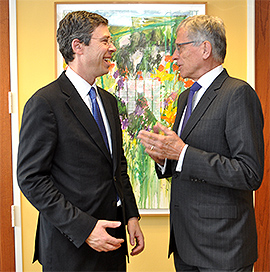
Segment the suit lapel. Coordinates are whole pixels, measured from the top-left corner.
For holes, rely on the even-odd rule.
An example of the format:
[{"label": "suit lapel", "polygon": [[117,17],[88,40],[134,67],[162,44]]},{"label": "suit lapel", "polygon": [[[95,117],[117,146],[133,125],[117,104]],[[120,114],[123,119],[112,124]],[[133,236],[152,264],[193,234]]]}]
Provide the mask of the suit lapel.
[{"label": "suit lapel", "polygon": [[110,161],[111,161],[111,157],[109,152],[102,138],[102,136],[98,127],[93,117],[88,108],[83,101],[78,93],[75,88],[65,75],[64,73],[60,76],[59,80],[61,89],[63,93],[67,95],[66,103],[71,110],[88,133],[91,138],[95,141],[97,145],[104,154],[108,159]]},{"label": "suit lapel", "polygon": [[174,125],[173,126],[173,131],[175,131],[177,133],[179,127],[180,121],[184,111],[184,109],[187,103],[187,99],[189,94],[189,89],[185,91],[179,96],[179,98],[177,108],[177,113]]},{"label": "suit lapel", "polygon": [[105,93],[106,91],[98,87],[98,89],[104,108],[109,124],[111,132],[112,150],[112,154],[114,165],[114,170],[116,167],[116,162],[118,161],[117,156],[118,155],[116,151],[117,151],[117,143],[119,136],[117,133],[115,119],[115,114],[116,114],[113,109],[110,101]]},{"label": "suit lapel", "polygon": [[[197,123],[205,113],[212,102],[218,94],[218,92],[222,85],[224,81],[228,76],[227,71],[224,69],[221,74],[217,77],[205,92],[204,94],[195,108],[190,117],[182,133],[181,137],[184,141],[189,134],[192,130],[193,130]],[[182,109],[182,113],[185,107],[188,94],[187,93],[184,105],[183,106],[183,102],[181,105]],[[181,118],[182,114],[181,116],[178,118]]]}]

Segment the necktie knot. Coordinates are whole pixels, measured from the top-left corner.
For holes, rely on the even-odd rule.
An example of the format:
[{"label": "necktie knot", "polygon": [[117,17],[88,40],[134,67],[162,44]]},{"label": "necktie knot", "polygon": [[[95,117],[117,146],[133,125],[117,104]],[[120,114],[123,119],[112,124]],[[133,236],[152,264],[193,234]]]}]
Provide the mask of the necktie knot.
[{"label": "necktie knot", "polygon": [[194,82],[192,86],[191,85],[190,90],[187,103],[187,110],[189,111],[188,115],[189,114],[188,118],[189,117],[192,111],[192,103],[193,97],[196,91],[198,91],[201,87],[201,86],[198,82]]},{"label": "necktie knot", "polygon": [[194,82],[192,86],[190,87],[190,91],[194,93],[200,89],[201,87],[201,86],[198,82]]},{"label": "necktie knot", "polygon": [[89,90],[89,95],[91,99],[92,100],[96,99],[96,91],[94,87],[91,87],[90,92]]}]

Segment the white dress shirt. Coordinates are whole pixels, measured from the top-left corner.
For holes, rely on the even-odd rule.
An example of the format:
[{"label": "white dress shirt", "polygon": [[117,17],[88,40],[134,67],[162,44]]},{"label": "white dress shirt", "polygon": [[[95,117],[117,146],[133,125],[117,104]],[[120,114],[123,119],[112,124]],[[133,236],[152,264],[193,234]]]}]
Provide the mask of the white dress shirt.
[{"label": "white dress shirt", "polygon": [[[196,92],[195,93],[193,97],[192,107],[192,111],[194,110],[203,95],[208,88],[216,78],[223,70],[224,69],[222,65],[221,65],[217,67],[208,72],[198,79],[200,80],[196,81],[201,85],[201,88]],[[184,159],[188,145],[186,144],[182,150],[181,154],[180,154],[178,162],[176,167],[176,171],[181,172]],[[181,118],[180,123],[178,129],[178,135],[180,135],[180,132],[182,127],[183,121],[187,107],[185,107],[183,114]],[[167,165],[166,161],[165,159],[165,163],[163,167],[160,166],[162,173],[164,173]]]},{"label": "white dress shirt", "polygon": [[72,83],[79,94],[89,109],[92,114],[92,105],[91,100],[89,94],[91,87],[94,87],[96,91],[97,96],[96,97],[101,113],[105,128],[107,136],[111,155],[112,155],[112,145],[111,132],[109,124],[101,99],[97,90],[97,87],[95,82],[92,86],[75,72],[69,67],[68,67],[66,71],[66,75]]}]

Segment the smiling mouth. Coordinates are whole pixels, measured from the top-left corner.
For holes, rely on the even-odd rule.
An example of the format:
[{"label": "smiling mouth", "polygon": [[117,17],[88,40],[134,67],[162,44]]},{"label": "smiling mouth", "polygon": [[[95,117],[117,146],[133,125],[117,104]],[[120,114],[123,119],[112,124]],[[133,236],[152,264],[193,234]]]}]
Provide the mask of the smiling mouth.
[{"label": "smiling mouth", "polygon": [[105,58],[103,59],[105,64],[106,64],[107,68],[108,68],[112,65],[111,60],[110,58]]},{"label": "smiling mouth", "polygon": [[109,58],[104,58],[104,60],[109,66],[111,63],[111,59]]}]

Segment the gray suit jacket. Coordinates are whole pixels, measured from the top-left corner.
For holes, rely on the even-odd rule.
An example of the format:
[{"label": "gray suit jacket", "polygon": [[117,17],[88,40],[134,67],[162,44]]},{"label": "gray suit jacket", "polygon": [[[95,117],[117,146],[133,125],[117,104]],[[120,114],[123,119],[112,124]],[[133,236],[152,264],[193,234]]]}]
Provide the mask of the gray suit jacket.
[{"label": "gray suit jacket", "polygon": [[[57,80],[37,92],[30,98],[25,107],[22,120],[18,158],[18,182],[22,191],[27,198],[39,211],[39,220],[37,228],[35,254],[34,260],[38,259],[47,269],[54,271],[90,271],[98,269],[102,270],[106,254],[97,252],[89,247],[85,242],[99,219],[116,221],[117,217],[117,193],[121,198],[123,210],[123,225],[130,218],[139,216],[138,210],[127,172],[127,165],[122,146],[122,133],[116,99],[103,89],[98,88],[110,126],[112,137],[112,158],[106,147],[94,118],[74,87],[64,73]],[[108,230],[109,234],[115,236],[115,229]]]},{"label": "gray suit jacket", "polygon": [[[225,69],[214,81],[205,93],[196,107],[182,133],[181,137],[185,143],[189,145],[184,160],[181,173],[175,171],[177,161],[168,161],[167,172],[163,175],[157,170],[159,177],[172,177],[170,213],[171,211],[171,233],[174,237],[177,249],[182,259],[188,264],[208,268],[231,269],[246,266],[256,261],[257,257],[257,243],[255,219],[253,205],[253,191],[259,188],[263,175],[264,152],[263,133],[263,117],[260,102],[254,90],[245,82],[228,76]],[[185,106],[189,91],[188,89],[179,96],[177,114],[173,130],[177,131],[182,114]],[[174,243],[171,243],[169,253],[175,250]]]}]

